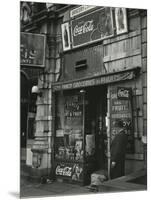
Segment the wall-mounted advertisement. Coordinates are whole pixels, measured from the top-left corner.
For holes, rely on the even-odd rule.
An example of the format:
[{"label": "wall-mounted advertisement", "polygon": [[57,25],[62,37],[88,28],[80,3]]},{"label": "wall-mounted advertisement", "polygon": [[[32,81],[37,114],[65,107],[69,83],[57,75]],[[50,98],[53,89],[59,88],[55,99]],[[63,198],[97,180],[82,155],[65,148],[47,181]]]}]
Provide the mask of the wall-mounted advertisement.
[{"label": "wall-mounted advertisement", "polygon": [[111,90],[110,109],[111,114],[110,117],[111,127],[110,125],[111,135],[111,142],[115,135],[119,134],[121,127],[118,126],[119,122],[121,122],[126,126],[127,124],[128,128],[128,139],[127,150],[126,148],[127,153],[133,153],[134,151],[134,134],[133,130],[132,111],[132,90],[131,88],[119,87],[113,86]]},{"label": "wall-mounted advertisement", "polygon": [[83,16],[75,19],[71,21],[71,27],[72,43],[72,47],[74,48],[101,40],[108,38],[114,35],[113,24],[112,12],[112,8],[106,7],[107,8],[102,8],[89,14]]},{"label": "wall-mounted advertisement", "polygon": [[60,176],[61,178],[61,176],[72,180],[75,181],[81,181],[83,176],[83,168],[81,164],[79,163],[57,163],[55,171],[56,176]]},{"label": "wall-mounted advertisement", "polygon": [[71,43],[70,36],[69,27],[69,23],[67,22],[61,25],[62,37],[63,51],[66,51],[71,49]]},{"label": "wall-mounted advertisement", "polygon": [[45,65],[45,35],[40,34],[26,33],[21,33],[21,37],[20,52],[20,62],[21,66],[36,67],[43,68]]},{"label": "wall-mounted advertisement", "polygon": [[121,34],[126,32],[128,31],[127,28],[128,30],[127,25],[127,15],[126,8],[115,8],[115,16],[116,28],[116,32],[117,34]]}]

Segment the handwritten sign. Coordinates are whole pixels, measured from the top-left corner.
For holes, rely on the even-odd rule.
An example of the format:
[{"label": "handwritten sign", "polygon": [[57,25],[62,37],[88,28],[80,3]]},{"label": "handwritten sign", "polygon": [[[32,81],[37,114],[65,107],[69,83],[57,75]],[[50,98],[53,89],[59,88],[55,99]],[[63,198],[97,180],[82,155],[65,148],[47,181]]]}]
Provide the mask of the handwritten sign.
[{"label": "handwritten sign", "polygon": [[76,128],[82,127],[82,100],[80,95],[74,95],[70,96],[66,96],[65,99],[64,111],[65,115],[65,128],[68,129],[78,129]]},{"label": "handwritten sign", "polygon": [[113,25],[112,12],[111,8],[107,7],[106,7],[93,12],[84,16],[78,18],[74,20],[72,20],[71,24],[72,40],[72,44],[73,48],[81,46],[87,44],[113,36],[114,32],[113,29]]},{"label": "handwritten sign", "polygon": [[83,176],[83,168],[81,164],[77,163],[73,165],[73,169],[72,173],[73,171],[72,176],[72,180],[77,181],[78,181],[82,180]]},{"label": "handwritten sign", "polygon": [[20,53],[21,59],[20,57],[21,66],[39,67],[44,67],[45,65],[45,36],[40,34],[22,33],[21,34],[21,40],[20,49]]},{"label": "handwritten sign", "polygon": [[111,140],[113,139],[116,134],[118,134],[121,128],[120,126],[119,128],[119,121],[122,121],[124,126],[127,126],[128,124],[128,140],[127,151],[128,153],[132,153],[134,149],[134,141],[133,137],[134,135],[132,129],[132,115],[131,96],[131,88],[117,87],[112,87],[111,93],[110,96],[110,101],[111,123]]}]

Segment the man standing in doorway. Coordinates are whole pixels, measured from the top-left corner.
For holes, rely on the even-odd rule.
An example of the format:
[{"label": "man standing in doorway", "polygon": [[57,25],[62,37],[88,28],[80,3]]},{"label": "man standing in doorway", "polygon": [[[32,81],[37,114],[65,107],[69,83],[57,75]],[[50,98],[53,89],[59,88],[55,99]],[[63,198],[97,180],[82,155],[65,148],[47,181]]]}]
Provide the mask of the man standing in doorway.
[{"label": "man standing in doorway", "polygon": [[125,160],[126,148],[128,141],[128,128],[127,123],[125,123],[122,121],[118,121],[117,127],[121,128],[119,131],[119,132],[114,138],[111,144],[111,179],[112,179],[126,175],[125,174]]}]

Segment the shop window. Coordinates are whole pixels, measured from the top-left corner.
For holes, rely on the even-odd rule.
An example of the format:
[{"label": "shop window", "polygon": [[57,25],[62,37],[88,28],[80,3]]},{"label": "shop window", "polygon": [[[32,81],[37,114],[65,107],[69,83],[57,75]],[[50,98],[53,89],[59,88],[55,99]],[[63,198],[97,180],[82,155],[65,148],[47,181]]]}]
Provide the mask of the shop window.
[{"label": "shop window", "polygon": [[70,161],[82,161],[83,159],[83,143],[82,122],[82,100],[80,95],[73,95],[69,96],[69,95],[64,97],[64,99],[59,96],[57,103],[57,111],[56,138],[56,143],[55,141],[56,146],[55,157],[57,160]]},{"label": "shop window", "polygon": [[[88,95],[86,94],[83,101],[83,96],[79,93],[73,93],[69,95],[64,95],[58,94],[56,102],[57,102],[56,109],[56,126],[55,149],[55,160],[72,161],[83,161],[83,158],[88,161],[92,160],[91,161],[95,159],[96,151],[101,142],[97,142],[101,140],[104,144],[106,140],[106,128],[105,124],[106,106],[106,94],[102,89],[100,93],[100,90],[92,88],[92,90],[88,91]],[[98,99],[96,100],[94,96],[96,92],[100,94]],[[104,152],[106,148],[102,145],[101,148],[103,148],[102,152]],[[85,113],[83,117],[83,105],[85,108]],[[84,134],[83,131],[83,122],[84,124]]]}]

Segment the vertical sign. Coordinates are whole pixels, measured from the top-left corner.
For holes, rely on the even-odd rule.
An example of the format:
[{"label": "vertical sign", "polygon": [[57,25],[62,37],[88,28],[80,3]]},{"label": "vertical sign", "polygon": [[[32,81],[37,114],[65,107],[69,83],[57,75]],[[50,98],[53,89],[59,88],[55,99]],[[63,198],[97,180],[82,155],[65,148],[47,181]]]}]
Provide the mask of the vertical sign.
[{"label": "vertical sign", "polygon": [[69,23],[67,22],[61,25],[62,37],[63,51],[70,50],[71,48],[70,34],[69,29]]},{"label": "vertical sign", "polygon": [[115,14],[116,28],[116,32],[117,34],[121,34],[127,32],[127,17],[126,8],[115,8]]},{"label": "vertical sign", "polygon": [[131,88],[117,87],[113,87],[111,91],[110,108],[111,115],[110,113],[111,119],[111,140],[115,135],[119,133],[120,127],[118,127],[118,121],[122,121],[121,120],[126,124],[129,125],[128,136],[128,142],[127,149],[127,153],[132,153],[133,151],[134,145],[133,141],[134,143],[133,137],[134,135],[132,131],[132,114],[131,95]]}]

